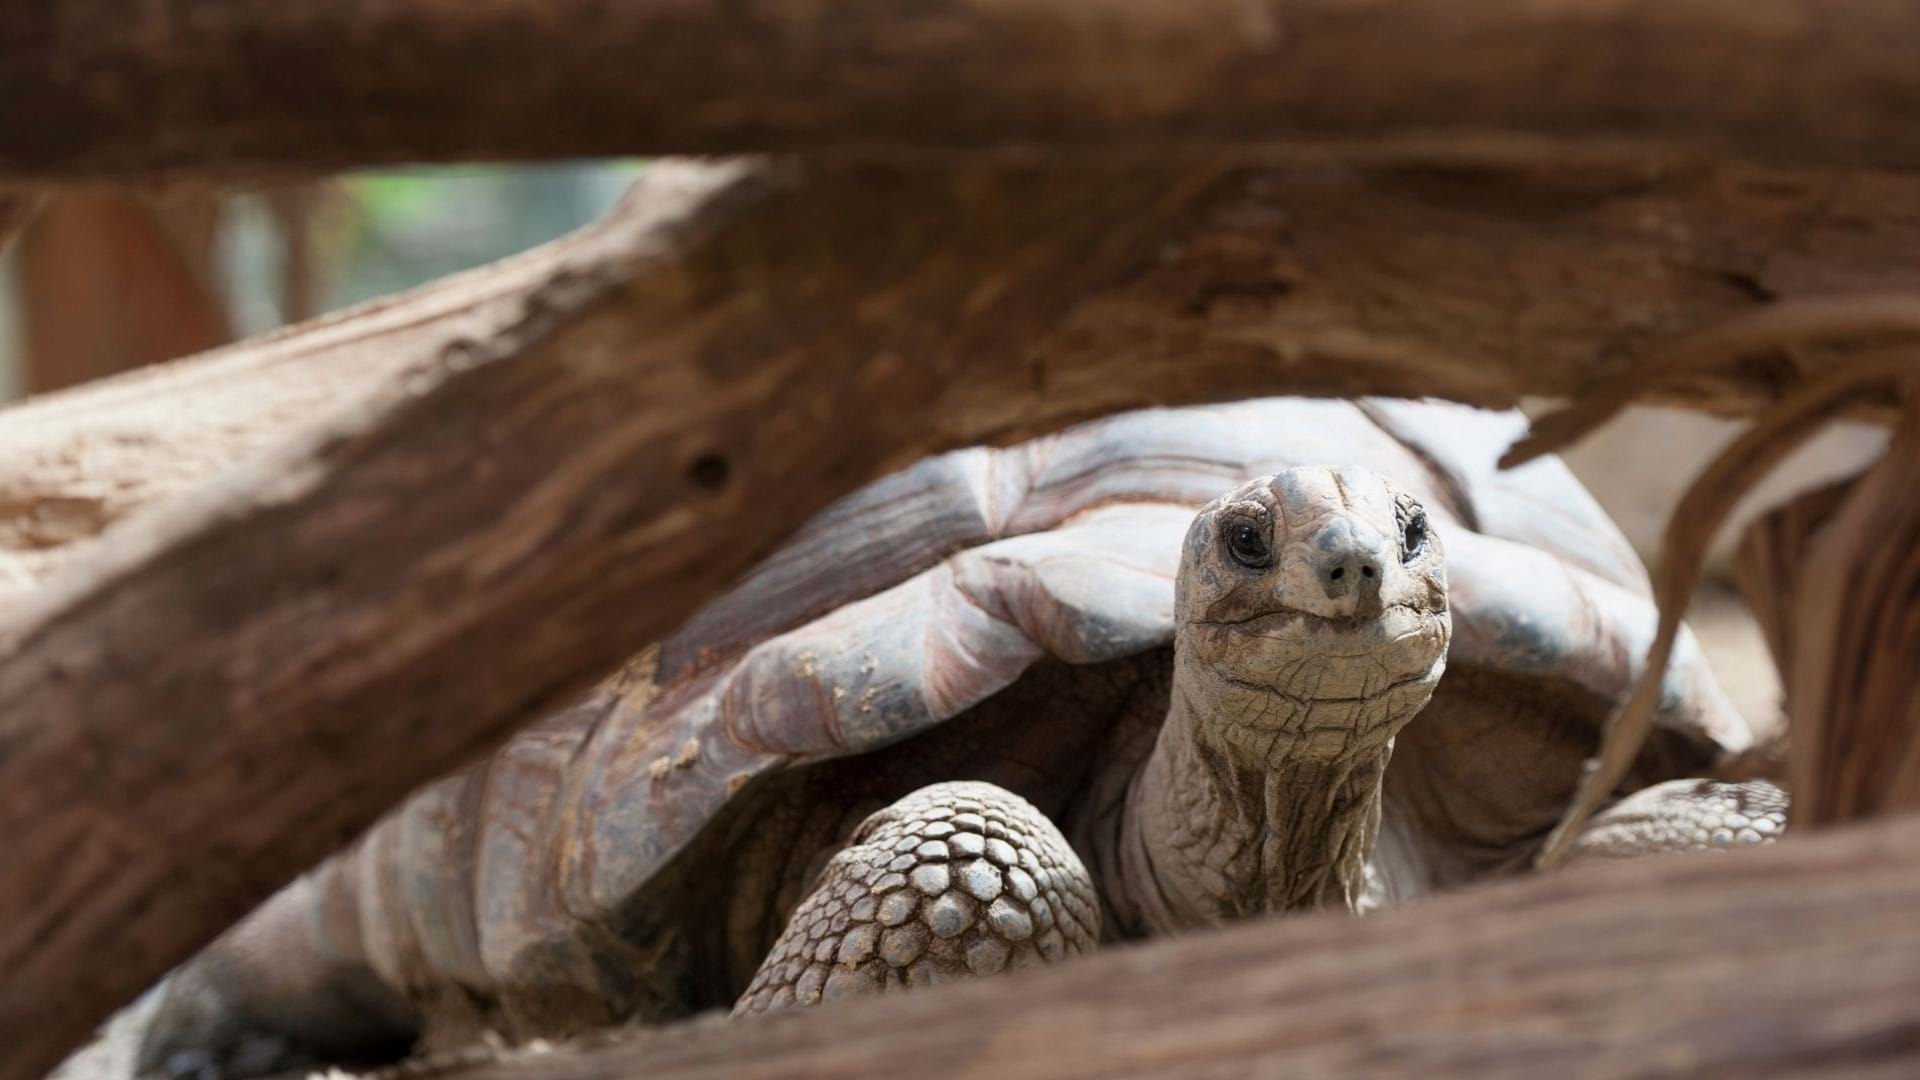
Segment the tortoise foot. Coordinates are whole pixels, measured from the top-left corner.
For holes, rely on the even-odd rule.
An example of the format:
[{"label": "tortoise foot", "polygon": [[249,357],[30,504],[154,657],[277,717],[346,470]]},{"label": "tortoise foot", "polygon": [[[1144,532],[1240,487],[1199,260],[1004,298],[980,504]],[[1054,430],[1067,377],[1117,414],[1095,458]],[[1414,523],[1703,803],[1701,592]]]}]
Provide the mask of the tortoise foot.
[{"label": "tortoise foot", "polygon": [[1594,817],[1574,842],[1568,862],[1630,858],[1670,852],[1713,851],[1770,844],[1784,833],[1789,801],[1785,790],[1764,780],[1733,783],[1710,780],[1676,780],[1654,785],[1634,793]]},{"label": "tortoise foot", "polygon": [[891,991],[1047,963],[1092,950],[1099,936],[1099,907],[1090,875],[1053,823],[1023,799],[992,784],[955,782],[926,786],[865,820],[851,843],[827,864],[814,891],[802,902],[733,1011],[737,1017],[859,993]]},{"label": "tortoise foot", "polygon": [[154,1063],[146,1075],[161,1080],[247,1080],[313,1068],[323,1063],[319,1057],[277,1035],[264,1034],[239,1039],[217,1053],[203,1049],[179,1050]]}]

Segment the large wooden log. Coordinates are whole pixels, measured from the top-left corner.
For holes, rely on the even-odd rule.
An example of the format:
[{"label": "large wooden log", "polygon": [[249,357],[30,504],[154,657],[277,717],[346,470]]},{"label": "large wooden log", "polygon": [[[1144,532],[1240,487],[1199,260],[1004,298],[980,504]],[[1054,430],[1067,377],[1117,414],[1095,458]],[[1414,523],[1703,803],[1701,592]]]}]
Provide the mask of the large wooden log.
[{"label": "large wooden log", "polygon": [[1124,305],[1080,317],[1074,303],[1157,257],[1173,223],[1215,178],[1208,173],[830,173],[801,181],[791,170],[738,164],[657,169],[641,220],[600,255],[551,268],[516,294],[514,319],[467,333],[448,320],[405,350],[405,363],[338,415],[298,429],[284,447],[121,527],[0,622],[0,891],[0,1029],[10,1033],[5,1075],[37,1075],[103,1016],[420,782],[462,762],[661,636],[832,497],[932,450],[1024,435],[1134,405],[1237,397],[1293,385],[1324,392],[1423,387],[1473,399],[1500,395],[1499,383],[1421,350],[1340,339],[1286,354],[1251,342],[1196,352],[1127,347]]},{"label": "large wooden log", "polygon": [[[698,172],[669,167],[602,222],[527,253],[305,325],[191,358],[88,384],[76,390],[33,398],[0,411],[0,568],[10,560],[18,588],[45,579],[113,524],[139,508],[205,485],[244,462],[255,460],[330,412],[346,412],[385,392],[409,369],[428,363],[450,340],[484,340],[519,322],[531,296],[552,280],[631,257],[662,215],[686,204],[674,191],[682,181],[699,183]],[[8,575],[0,571],[0,597],[4,597]]]},{"label": "large wooden log", "polygon": [[1912,1075],[1920,1060],[1920,818],[1909,817],[1787,841],[1773,849],[1577,868],[1432,901],[1365,921],[1337,914],[1263,923],[1102,953],[1052,969],[733,1023],[704,1021],[432,1072],[453,1080],[531,1080],[810,1076],[1143,1077],[1347,1075],[1491,1076]]},{"label": "large wooden log", "polygon": [[1920,66],[1911,62],[1920,9],[1898,0],[1833,5],[1822,0],[1544,0],[1519,6],[1488,0],[955,0],[938,3],[687,0],[501,0],[468,4],[386,0],[157,0],[133,16],[104,0],[9,0],[0,38],[0,177],[110,177],[194,169],[335,169],[383,162],[790,150],[899,155],[955,150],[1027,153],[1077,146],[1138,151],[1211,148],[1525,153],[1551,142],[1554,154],[1608,140],[1645,149],[1859,163],[1920,165]]},{"label": "large wooden log", "polygon": [[[1454,393],[1486,405],[1575,392],[1656,343],[1776,301],[1920,287],[1920,174],[1716,166],[1656,167],[1628,162],[1569,169],[1300,166],[1237,170],[1208,185],[1205,169],[1168,172],[1166,198],[1183,198],[1153,254],[1092,285],[1064,330],[1035,350],[1108,349],[1271,362],[1277,388]],[[630,205],[589,229],[519,258],[288,332],[164,368],[32,401],[0,413],[0,564],[13,563],[19,588],[44,579],[112,523],[153,502],[191,489],[282,442],[303,421],[366,398],[453,335],[483,336],[516,319],[526,296],[556,272],[619,256],[648,209]],[[1763,358],[1723,377],[1686,379],[1656,388],[1651,399],[1737,413],[1770,399],[1797,377],[1787,359]],[[1315,368],[1316,345],[1342,341],[1383,353],[1416,349],[1475,373],[1471,385],[1378,363]],[[967,183],[984,188],[1008,182],[1004,173],[976,168]],[[1020,263],[1031,238],[1011,236],[1000,259]],[[874,171],[869,177],[893,187],[928,180]],[[1083,172],[1095,187],[1137,174]]]},{"label": "large wooden log", "polygon": [[[1757,304],[1750,280],[1838,287],[1875,271],[1915,273],[1884,248],[1889,232],[1831,236],[1832,261],[1810,264],[1721,241],[1704,275],[1679,231],[1647,225],[1646,180],[1592,173],[1491,183],[1484,174],[1216,173],[1206,169],[814,170],[736,163],[655,166],[640,199],[608,229],[500,271],[203,362],[43,405],[44,431],[99,413],[184,410],[147,431],[193,431],[195,394],[227,393],[245,447],[280,446],[129,520],[10,610],[0,628],[0,871],[0,1030],[13,1031],[5,1075],[36,1075],[98,1019],[421,782],[472,756],[662,635],[832,497],[922,454],[962,444],[1007,440],[1122,408],[1279,392],[1436,394],[1490,404],[1579,386],[1595,368],[1594,339],[1625,348],[1666,327]],[[1706,233],[1751,219],[1751,201],[1813,197],[1805,185],[1745,187],[1713,172],[1685,180]],[[1732,405],[1768,395],[1786,367],[1675,389]],[[338,374],[321,359],[359,356],[364,380],[300,385]],[[1464,263],[1446,253],[1466,237],[1499,241]],[[1356,182],[1381,196],[1368,208],[1349,205]],[[307,422],[337,391],[341,412]]]}]

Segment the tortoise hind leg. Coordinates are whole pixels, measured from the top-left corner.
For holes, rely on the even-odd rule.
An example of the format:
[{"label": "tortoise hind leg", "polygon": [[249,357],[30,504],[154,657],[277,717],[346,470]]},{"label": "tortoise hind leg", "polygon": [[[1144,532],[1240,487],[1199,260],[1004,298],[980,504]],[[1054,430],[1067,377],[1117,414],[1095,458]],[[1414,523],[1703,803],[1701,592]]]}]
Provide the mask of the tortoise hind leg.
[{"label": "tortoise hind leg", "polygon": [[1789,797],[1782,788],[1763,780],[1737,783],[1701,779],[1669,781],[1637,791],[1595,816],[1575,839],[1567,862],[1633,858],[1670,852],[1722,850],[1771,843],[1785,831]]},{"label": "tortoise hind leg", "polygon": [[355,922],[352,946],[319,913],[327,910],[323,880],[353,881],[324,875],[355,872],[356,860],[296,880],[167,978],[136,1055],[136,1074],[188,1080],[228,1080],[277,1074],[321,1063],[379,1064],[399,1059],[412,1044],[420,1023],[412,1003],[379,978],[360,952]]},{"label": "tortoise hind leg", "polygon": [[734,1015],[753,1014],[863,992],[890,991],[1053,961],[1093,949],[1099,935],[1099,908],[1089,874],[1053,823],[1025,800],[990,783],[952,782],[927,786],[865,819],[849,845],[828,862],[812,892],[802,901],[734,1009]]}]

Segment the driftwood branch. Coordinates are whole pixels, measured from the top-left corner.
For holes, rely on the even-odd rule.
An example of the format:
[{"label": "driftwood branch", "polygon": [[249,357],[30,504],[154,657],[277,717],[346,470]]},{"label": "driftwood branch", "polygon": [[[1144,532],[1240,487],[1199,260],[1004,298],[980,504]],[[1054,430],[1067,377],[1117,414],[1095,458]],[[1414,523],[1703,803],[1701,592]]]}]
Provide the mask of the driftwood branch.
[{"label": "driftwood branch", "polygon": [[1770,654],[1779,672],[1791,671],[1803,617],[1800,587],[1828,524],[1852,492],[1857,477],[1834,482],[1799,494],[1755,518],[1745,530],[1735,554],[1733,574],[1745,602],[1765,636]]},{"label": "driftwood branch", "polygon": [[386,162],[793,150],[867,155],[994,150],[1016,153],[1076,147],[1158,152],[1215,147],[1526,156],[1545,143],[1584,157],[1598,142],[1677,152],[1904,165],[1920,164],[1920,67],[1911,62],[1920,11],[1896,0],[1834,5],[1817,0],[1553,0],[1520,6],[1483,0],[1183,0],[962,0],[930,5],[871,0],[823,5],[790,0],[605,3],[594,0],[508,0],[486,3],[172,0],[144,5],[137,19],[101,0],[40,4],[14,0],[0,30],[0,178],[122,177],[178,170],[333,169]]},{"label": "driftwood branch", "polygon": [[[1272,366],[1275,388],[1449,394],[1498,405],[1525,395],[1571,395],[1657,344],[1783,300],[1894,290],[1920,292],[1920,175],[1718,165],[1671,169],[1592,164],[1576,169],[1301,166],[1233,171],[1208,184],[1205,168],[1164,172],[1162,198],[1180,200],[1153,254],[1089,286],[1060,332],[1025,347],[1040,355],[1101,349]],[[0,562],[13,561],[18,588],[46,578],[127,513],[198,486],[284,441],[302,422],[368,397],[452,336],[484,337],[516,319],[527,294],[562,269],[616,258],[632,244],[633,213],[617,213],[608,221],[523,257],[261,341],[17,406],[0,415]],[[1802,377],[1794,362],[1764,354],[1741,366],[1657,385],[1651,399],[1737,413],[1771,400]],[[1316,366],[1313,357],[1341,344],[1403,361]],[[1132,169],[1080,171],[1088,189],[1141,181]],[[1011,183],[1005,170],[975,168],[965,182],[987,191]],[[874,184],[930,186],[925,174],[866,173]],[[1029,237],[1009,237],[1000,258],[1011,266],[1028,257]],[[1437,375],[1405,368],[1414,353],[1457,368]],[[976,288],[999,272],[982,251]],[[1093,203],[1063,204],[1062,213],[1100,213]]]},{"label": "driftwood branch", "polygon": [[[85,550],[105,529],[142,507],[204,486],[245,462],[254,461],[330,412],[345,412],[393,390],[394,381],[411,368],[429,363],[451,340],[480,340],[502,333],[522,319],[530,296],[553,279],[633,258],[661,208],[639,204],[614,213],[605,222],[519,256],[262,339],[29,400],[0,412],[0,559],[12,559],[21,589],[48,576]],[[673,180],[654,179],[636,198],[676,206]]]},{"label": "driftwood branch", "polygon": [[1857,478],[1809,545],[1806,567],[1790,581],[1796,622],[1784,672],[1792,742],[1793,818],[1797,824],[1819,825],[1920,808],[1920,620],[1911,601],[1920,585],[1920,503],[1913,495],[1920,478],[1920,403],[1916,403],[1882,459]]},{"label": "driftwood branch", "polygon": [[[1575,389],[1635,342],[1757,303],[1752,288],[1813,288],[1897,262],[1885,254],[1913,225],[1835,231],[1822,262],[1751,249],[1735,223],[1781,219],[1780,202],[1920,206],[1911,187],[1849,177],[1843,191],[1750,173],[1688,173],[1651,188],[1645,175],[1317,170],[1219,173],[1205,168],[895,170],[655,165],[636,200],[601,229],[504,267],[282,337],[8,413],[5,438],[56,468],[75,438],[157,455],[68,473],[120,509],[156,499],[15,604],[0,631],[0,970],[0,1029],[11,1032],[7,1075],[37,1075],[105,1014],[423,781],[473,756],[665,633],[832,497],[922,454],[962,444],[1008,440],[1118,409],[1286,392],[1434,394],[1488,404]],[[1733,409],[1799,377],[1778,364],[1673,389]],[[116,505],[108,479],[174,461],[181,472]],[[1686,214],[1699,231],[1646,229],[1656,209]],[[1810,225],[1777,225],[1806,245]]]},{"label": "driftwood branch", "polygon": [[1901,1075],[1920,1067],[1920,838],[1920,817],[1789,840],[1774,849],[1579,868],[1436,900],[1365,921],[1337,915],[1270,922],[1099,954],[1053,969],[736,1023],[698,1021],[675,1028],[433,1073],[462,1080],[610,1080],[614,1078],[944,1075],[1007,1077],[1395,1075],[1450,1076],[1858,1074]]},{"label": "driftwood branch", "polygon": [[[832,497],[915,456],[963,443],[1010,439],[1118,408],[1275,392],[1436,394],[1488,404],[1579,389],[1658,339],[1785,296],[1911,289],[1920,186],[1904,174],[1743,168],[1623,169],[1607,161],[1722,153],[1852,165],[1920,165],[1919,10],[1886,0],[1833,9],[1817,0],[1355,3],[1345,0],[880,3],[353,3],[160,0],[137,14],[86,1],[11,5],[0,35],[0,182],[335,169],[382,162],[734,150],[803,150],[815,161],[970,155],[956,172],[661,166],[624,217],[515,265],[202,362],[10,413],[0,451],[0,592],[0,600],[0,1018],[7,1076],[38,1076],[101,1017],[423,780],[462,762],[659,637]],[[1741,1068],[1765,1054],[1820,1068],[1914,1051],[1916,832],[1906,821],[1748,857],[1547,879],[1370,922],[1271,927],[1111,956],[1040,977],[764,1025],[724,1040],[693,1030],[648,1043],[649,1069],[738,1069],[737,1052],[812,1054],[829,1068],[928,1060],[931,1037],[989,1070],[1051,1059],[1094,1073],[1142,1061],[1167,1072],[1228,1058],[1302,1068]],[[1801,359],[1781,356],[1663,386],[1668,399],[1742,410],[1802,381]],[[553,1059],[577,1076],[624,1074],[591,1055]],[[986,159],[1082,163],[1048,170],[986,169]],[[1435,157],[1475,165],[1447,170],[1381,165]],[[994,1016],[991,1040],[946,1008]],[[1267,169],[1217,170],[1219,152]]]},{"label": "driftwood branch", "polygon": [[1339,339],[1286,354],[1250,342],[1196,353],[1123,347],[1124,307],[1076,322],[1076,302],[1151,260],[1212,175],[1021,173],[798,176],[775,167],[658,167],[622,243],[548,271],[518,293],[512,321],[468,334],[445,322],[342,414],[296,431],[289,445],[127,523],[16,607],[0,635],[0,969],[0,1028],[11,1032],[7,1069],[28,1076],[52,1064],[90,1025],[423,781],[461,763],[668,631],[832,497],[933,450],[1025,435],[1130,406],[1231,398],[1291,387],[1327,392],[1424,387],[1478,400],[1503,396],[1499,381],[1419,351]]}]

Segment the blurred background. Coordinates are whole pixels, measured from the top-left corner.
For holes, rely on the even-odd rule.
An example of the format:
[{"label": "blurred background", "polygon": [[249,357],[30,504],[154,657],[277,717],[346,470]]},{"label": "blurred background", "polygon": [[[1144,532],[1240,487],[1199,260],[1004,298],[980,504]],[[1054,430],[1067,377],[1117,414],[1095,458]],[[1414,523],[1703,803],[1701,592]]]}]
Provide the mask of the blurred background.
[{"label": "blurred background", "polygon": [[[0,264],[0,403],[204,350],[467,269],[547,241],[600,215],[645,165],[637,160],[553,165],[414,169],[365,173],[244,194],[176,189],[150,197],[106,192],[64,194],[48,204]],[[1639,408],[1566,457],[1651,565],[1657,561],[1661,530],[1675,502],[1701,467],[1737,431],[1737,425],[1692,413]],[[1721,541],[1716,578],[1700,591],[1690,617],[1724,686],[1756,726],[1772,727],[1778,711],[1778,684],[1762,638],[1727,580],[1727,554],[1738,526]],[[1886,439],[1883,429],[1844,425],[1827,433],[1772,476],[1746,504],[1745,514],[1800,489],[1850,474],[1876,455]]]},{"label": "blurred background", "polygon": [[638,162],[593,162],[531,167],[467,167],[373,172],[246,193],[183,189],[147,196],[105,191],[63,194],[48,203],[0,264],[0,403],[207,349],[466,269],[551,239],[600,215],[644,166]]}]

